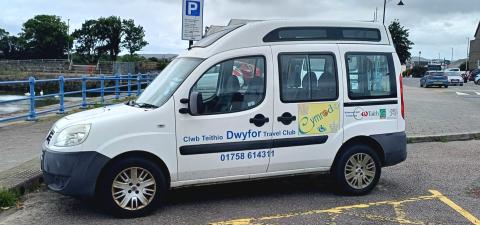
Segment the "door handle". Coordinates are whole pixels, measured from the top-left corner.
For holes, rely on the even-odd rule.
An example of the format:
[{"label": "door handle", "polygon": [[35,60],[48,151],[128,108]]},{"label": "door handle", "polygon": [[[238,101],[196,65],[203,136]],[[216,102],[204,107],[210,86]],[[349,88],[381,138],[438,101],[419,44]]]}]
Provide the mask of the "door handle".
[{"label": "door handle", "polygon": [[258,127],[260,127],[264,125],[265,123],[269,122],[269,118],[264,116],[263,114],[258,114],[256,115],[252,118],[250,118],[249,122],[253,124]]},{"label": "door handle", "polygon": [[286,112],[284,113],[276,119],[280,122],[285,125],[287,125],[291,124],[291,122],[296,120],[296,116],[294,116],[288,112]]}]

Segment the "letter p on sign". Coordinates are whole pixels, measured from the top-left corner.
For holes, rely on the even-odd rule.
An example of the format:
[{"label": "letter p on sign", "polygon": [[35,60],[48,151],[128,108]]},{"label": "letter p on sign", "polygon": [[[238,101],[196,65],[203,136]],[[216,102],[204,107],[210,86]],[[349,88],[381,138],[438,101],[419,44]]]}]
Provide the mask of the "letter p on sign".
[{"label": "letter p on sign", "polygon": [[198,1],[186,1],[186,15],[191,16],[200,16],[200,2]]}]

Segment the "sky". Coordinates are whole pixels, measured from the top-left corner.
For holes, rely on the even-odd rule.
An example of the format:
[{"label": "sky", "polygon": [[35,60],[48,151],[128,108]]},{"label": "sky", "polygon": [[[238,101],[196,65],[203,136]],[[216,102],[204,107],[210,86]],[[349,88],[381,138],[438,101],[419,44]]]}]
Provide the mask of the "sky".
[{"label": "sky", "polygon": [[[150,43],[139,53],[152,54],[182,53],[187,47],[189,42],[181,40],[181,22],[182,0],[64,0],[60,1],[46,0],[0,0],[0,27],[13,34],[18,34],[24,22],[35,15],[44,14],[60,16],[64,21],[70,20],[70,31],[80,28],[85,20],[114,15],[119,16],[123,19],[134,19],[136,23],[142,25],[146,32],[146,40]],[[467,50],[467,38],[473,39],[474,34],[480,20],[480,0],[403,0],[404,6],[396,5],[401,0],[387,0],[386,24],[397,18],[402,25],[410,31],[410,40],[415,43],[411,51],[412,56],[418,56],[420,50],[422,58],[442,58],[451,59],[453,47],[453,59],[466,58]],[[307,19],[330,20],[372,20],[376,8],[378,8],[379,22],[382,20],[383,0],[204,0],[204,25],[226,25],[231,18],[242,19]]]}]

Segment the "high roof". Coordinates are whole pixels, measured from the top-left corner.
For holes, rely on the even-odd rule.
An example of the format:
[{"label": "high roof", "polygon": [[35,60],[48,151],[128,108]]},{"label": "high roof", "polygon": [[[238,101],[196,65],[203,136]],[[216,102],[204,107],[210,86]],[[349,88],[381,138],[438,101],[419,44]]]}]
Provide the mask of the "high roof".
[{"label": "high roof", "polygon": [[249,22],[227,34],[210,45],[205,47],[194,47],[189,51],[181,55],[186,56],[208,57],[221,52],[236,49],[259,46],[265,46],[287,44],[292,44],[292,41],[278,42],[273,43],[269,42],[264,42],[263,39],[266,35],[277,28],[294,27],[332,27],[365,28],[371,28],[378,29],[380,32],[381,41],[377,42],[341,40],[304,41],[302,41],[303,44],[312,43],[341,43],[345,44],[352,43],[362,43],[378,45],[390,45],[391,40],[386,31],[386,28],[383,24],[370,22],[335,21],[302,20],[270,20],[268,21],[261,21]]}]

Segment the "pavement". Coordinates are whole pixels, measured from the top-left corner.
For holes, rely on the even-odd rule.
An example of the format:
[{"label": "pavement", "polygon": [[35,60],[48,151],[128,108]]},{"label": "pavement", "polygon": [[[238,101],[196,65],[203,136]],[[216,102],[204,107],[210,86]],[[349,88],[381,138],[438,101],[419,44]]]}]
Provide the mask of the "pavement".
[{"label": "pavement", "polygon": [[49,224],[172,224],[233,224],[237,225],[258,224],[456,224],[480,224],[480,172],[478,153],[480,141],[471,141],[440,143],[421,143],[408,145],[409,156],[406,161],[393,167],[384,168],[378,186],[368,195],[356,197],[334,195],[325,176],[306,176],[250,182],[226,184],[173,190],[163,206],[149,216],[135,219],[116,219],[96,208],[93,202],[66,197],[44,189],[27,195],[21,209],[6,213],[0,215],[0,224]]}]

